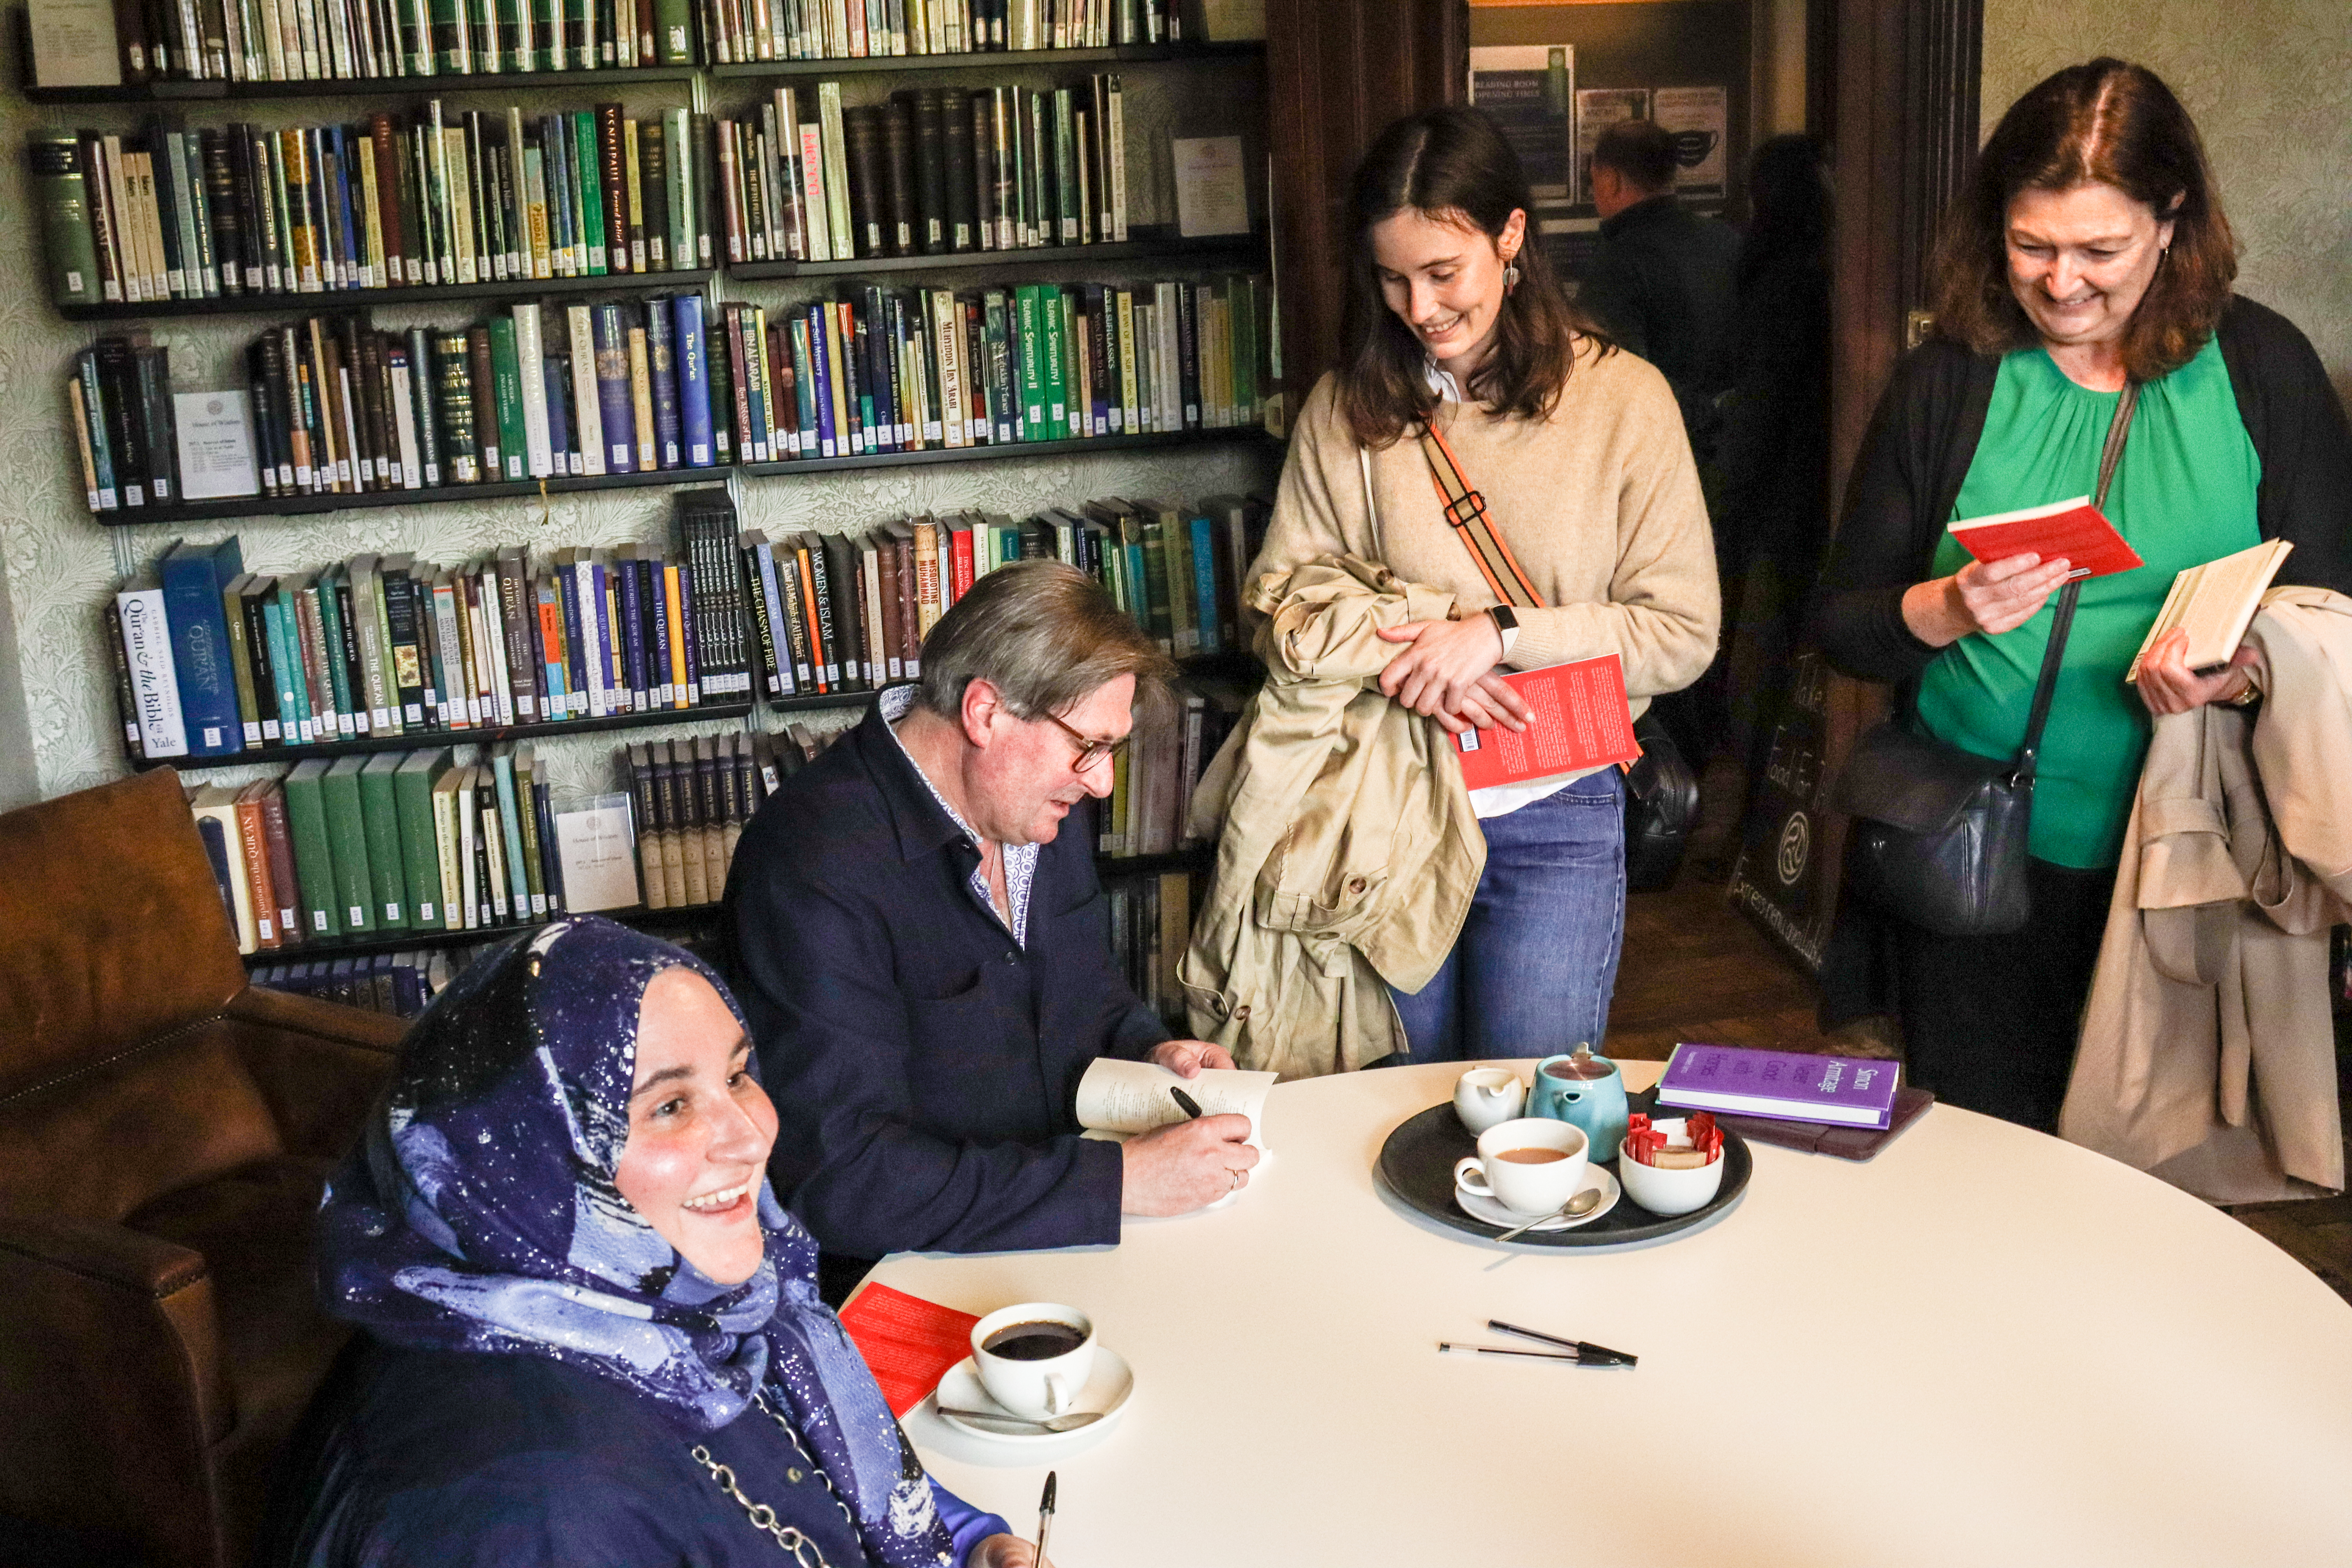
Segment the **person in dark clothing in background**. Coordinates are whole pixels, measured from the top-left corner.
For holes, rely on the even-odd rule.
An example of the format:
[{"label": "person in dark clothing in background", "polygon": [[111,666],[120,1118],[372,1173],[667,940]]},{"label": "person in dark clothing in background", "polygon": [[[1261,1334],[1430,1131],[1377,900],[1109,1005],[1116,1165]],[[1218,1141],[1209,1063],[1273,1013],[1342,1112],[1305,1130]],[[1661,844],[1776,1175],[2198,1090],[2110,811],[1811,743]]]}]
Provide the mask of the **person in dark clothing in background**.
[{"label": "person in dark clothing in background", "polygon": [[1108,796],[1139,687],[1166,675],[1170,662],[1096,582],[1062,563],[1027,561],[983,575],[924,638],[919,684],[884,691],[858,726],[761,805],[732,862],[722,918],[730,970],[782,1122],[770,1173],[780,1194],[818,1239],[828,1300],[843,1294],[871,1261],[897,1250],[986,1251],[1118,1243],[1121,1215],[1189,1213],[1239,1189],[1257,1158],[1247,1117],[1220,1114],[1161,1128],[1120,1144],[1082,1139],[1074,1107],[1079,1078],[1097,1057],[1152,1061],[1185,1077],[1234,1065],[1223,1046],[1171,1038],[1116,970],[1089,837],[1062,821],[1090,796]]},{"label": "person in dark clothing in background", "polygon": [[[1665,376],[1677,400],[1711,513],[1717,508],[1719,488],[1717,396],[1723,389],[1725,340],[1733,307],[1739,238],[1726,224],[1685,210],[1672,189],[1676,161],[1673,137],[1652,121],[1637,120],[1610,124],[1595,143],[1591,172],[1595,205],[1601,220],[1600,245],[1583,269],[1577,300],[1622,347],[1649,361]],[[1658,699],[1653,709],[1695,768],[1703,773],[1707,756],[1727,739],[1729,716],[1721,654],[1688,689]],[[1717,546],[1726,629],[1736,626],[1739,610],[1718,531]]]},{"label": "person in dark clothing in background", "polygon": [[1696,457],[1704,471],[1714,454],[1714,400],[1722,388],[1720,348],[1732,310],[1739,237],[1724,223],[1686,211],[1673,192],[1675,153],[1670,133],[1647,120],[1612,123],[1601,133],[1593,151],[1591,177],[1601,237],[1598,249],[1583,269],[1577,304],[1592,314],[1620,346],[1649,361],[1665,376],[1680,405]]},{"label": "person in dark clothing in background", "polygon": [[[1809,597],[1818,576],[1828,537],[1827,500],[1831,194],[1819,147],[1807,136],[1790,133],[1767,141],[1751,162],[1748,187],[1751,218],[1739,251],[1734,310],[1726,338],[1717,450],[1719,487],[1716,538],[1726,605],[1738,607],[1755,590],[1745,616],[1727,616],[1727,626],[1748,627],[1757,646],[1726,674],[1731,711],[1754,705],[1746,787],[1750,798],[1761,776],[1772,733],[1761,695],[1781,689]],[[1732,665],[1734,633],[1726,635],[1726,663]]]}]

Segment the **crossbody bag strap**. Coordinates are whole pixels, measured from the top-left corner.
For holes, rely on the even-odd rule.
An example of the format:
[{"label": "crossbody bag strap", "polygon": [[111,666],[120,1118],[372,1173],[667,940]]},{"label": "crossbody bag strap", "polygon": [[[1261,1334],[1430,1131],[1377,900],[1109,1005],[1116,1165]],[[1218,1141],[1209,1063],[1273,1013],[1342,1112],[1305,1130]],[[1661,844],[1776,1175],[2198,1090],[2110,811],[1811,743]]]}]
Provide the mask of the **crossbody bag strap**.
[{"label": "crossbody bag strap", "polygon": [[[2037,683],[2024,739],[2012,777],[2022,782],[2034,776],[2040,745],[2079,595],[2082,577],[2071,577],[2061,591]],[[2139,390],[2137,381],[2127,381],[2122,391],[2103,448],[2094,508],[2104,512],[2106,498],[2124,449]]]},{"label": "crossbody bag strap", "polygon": [[1541,608],[1545,605],[1490,520],[1486,499],[1471,484],[1443,434],[1432,425],[1424,426],[1420,438],[1446,520],[1473,559],[1496,600],[1517,608]]}]

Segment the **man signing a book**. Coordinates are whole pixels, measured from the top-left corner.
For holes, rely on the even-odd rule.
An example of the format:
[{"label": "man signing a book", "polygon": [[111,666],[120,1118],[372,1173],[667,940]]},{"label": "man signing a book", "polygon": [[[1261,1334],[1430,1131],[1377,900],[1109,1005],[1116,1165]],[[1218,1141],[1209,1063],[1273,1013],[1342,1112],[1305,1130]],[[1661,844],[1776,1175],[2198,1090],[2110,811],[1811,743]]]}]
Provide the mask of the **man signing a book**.
[{"label": "man signing a book", "polygon": [[1167,656],[1085,574],[1055,562],[1020,562],[982,576],[924,639],[919,685],[887,689],[853,731],[767,799],[742,836],[728,882],[723,921],[730,966],[782,1124],[769,1170],[779,1193],[820,1241],[826,1300],[841,1300],[873,1260],[898,1250],[982,1251],[1117,1243],[1121,1214],[1171,1215],[1203,1206],[1244,1185],[1258,1157],[1245,1116],[1204,1116],[1117,1143],[1082,1140],[1074,1110],[1077,1081],[1097,1057],[1153,1061],[1186,1077],[1234,1065],[1222,1046],[1172,1038],[1114,967],[1088,836],[1063,820],[1087,796],[1108,796],[1138,693],[1172,673]]}]

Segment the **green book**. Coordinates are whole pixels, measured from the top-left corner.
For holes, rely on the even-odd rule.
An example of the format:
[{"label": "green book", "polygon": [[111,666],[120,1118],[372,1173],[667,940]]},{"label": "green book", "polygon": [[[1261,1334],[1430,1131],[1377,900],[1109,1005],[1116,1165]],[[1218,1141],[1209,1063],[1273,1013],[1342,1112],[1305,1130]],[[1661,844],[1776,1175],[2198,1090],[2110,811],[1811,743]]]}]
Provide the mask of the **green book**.
[{"label": "green book", "polygon": [[431,34],[433,37],[445,40],[449,47],[439,54],[439,74],[469,74],[473,68],[467,52],[460,47],[460,40],[467,36],[460,26],[460,0],[430,0]]},{"label": "green book", "polygon": [[550,913],[549,881],[543,859],[544,849],[539,829],[536,790],[541,779],[530,742],[515,746],[513,757],[514,786],[520,808],[525,879],[534,919]]},{"label": "green book", "polygon": [[496,315],[488,322],[493,375],[495,409],[499,436],[499,447],[504,479],[520,480],[528,476],[520,371],[515,327],[511,315]]},{"label": "green book", "polygon": [[432,789],[451,765],[450,752],[446,748],[411,752],[401,761],[393,780],[404,885],[414,926],[418,929],[441,929],[446,921],[441,886],[440,860],[432,805]]},{"label": "green book", "polygon": [[692,9],[689,0],[655,0],[653,8],[656,47],[655,63],[668,65],[690,65],[694,63]]},{"label": "green book", "polygon": [[270,670],[276,685],[276,698],[282,743],[290,746],[304,743],[314,738],[310,732],[310,717],[301,664],[295,642],[289,637],[290,595],[282,580],[263,605]]},{"label": "green book", "polygon": [[521,48],[521,20],[518,0],[497,0],[494,9],[499,37],[506,41],[509,47],[500,59],[498,51],[492,51],[491,69],[524,71],[531,68]]},{"label": "green book", "polygon": [[1233,405],[1237,424],[1253,426],[1261,421],[1256,404],[1256,301],[1255,279],[1244,275],[1231,279],[1227,289],[1233,381]]},{"label": "green book", "polygon": [[325,656],[324,662],[337,715],[354,715],[364,710],[355,706],[350,682],[340,590],[343,571],[339,565],[324,574],[317,581],[317,595]]},{"label": "green book", "polygon": [[27,152],[34,201],[42,221],[50,295],[55,303],[100,303],[102,287],[90,217],[88,178],[82,165],[80,142],[71,131],[44,131],[32,137]]},{"label": "green book", "polygon": [[255,582],[255,574],[245,572],[231,581],[222,591],[230,663],[245,747],[257,749],[263,742],[256,688],[255,664],[241,598]]},{"label": "green book", "polygon": [[1045,419],[1041,439],[1066,439],[1070,435],[1067,403],[1069,385],[1066,357],[1066,298],[1058,285],[1039,285],[1037,310],[1043,326],[1041,353],[1044,386]]},{"label": "green book", "polygon": [[1053,242],[1065,245],[1078,244],[1082,238],[1078,184],[1076,173],[1076,141],[1073,95],[1071,88],[1060,87],[1054,89],[1052,110],[1054,201],[1052,211]]},{"label": "green book", "polygon": [[403,760],[399,753],[386,752],[367,759],[359,770],[358,790],[373,901],[372,908],[381,929],[393,931],[410,928],[406,901],[403,847],[394,794],[394,775]]},{"label": "green book", "polygon": [[[689,111],[682,106],[665,110],[663,148],[666,165],[667,225],[671,268],[690,271],[700,265],[693,228],[693,215],[698,211],[694,183],[693,147],[689,132]],[[668,37],[669,26],[660,6],[673,0],[657,0],[656,14],[663,38]],[[686,60],[673,63],[690,63],[692,50],[690,35],[686,46]]]},{"label": "green book", "polygon": [[359,783],[366,758],[345,757],[327,767],[320,783],[337,910],[346,933],[371,932],[378,929],[374,880],[368,852],[366,824]]},{"label": "green book", "polygon": [[323,781],[330,765],[324,759],[310,759],[298,764],[286,775],[283,789],[307,937],[331,937],[344,934],[346,928],[338,897],[323,796]]},{"label": "green book", "polygon": [[493,748],[489,757],[497,796],[507,889],[518,919],[528,918],[532,904],[525,868],[514,769],[514,743],[505,742]]},{"label": "green book", "polygon": [[1020,396],[1023,424],[1017,438],[1025,441],[1046,439],[1042,323],[1039,319],[1041,285],[1021,285],[1016,290],[1016,300]]},{"label": "green book", "polygon": [[1173,652],[1173,619],[1169,571],[1166,530],[1158,511],[1147,508],[1140,510],[1139,537],[1142,552],[1144,583],[1149,603],[1147,628],[1164,652]]},{"label": "green book", "polygon": [[605,274],[607,255],[604,223],[604,205],[601,178],[603,164],[593,112],[578,110],[571,116],[576,152],[572,165],[575,175],[576,209],[587,247],[587,272],[592,275]]}]

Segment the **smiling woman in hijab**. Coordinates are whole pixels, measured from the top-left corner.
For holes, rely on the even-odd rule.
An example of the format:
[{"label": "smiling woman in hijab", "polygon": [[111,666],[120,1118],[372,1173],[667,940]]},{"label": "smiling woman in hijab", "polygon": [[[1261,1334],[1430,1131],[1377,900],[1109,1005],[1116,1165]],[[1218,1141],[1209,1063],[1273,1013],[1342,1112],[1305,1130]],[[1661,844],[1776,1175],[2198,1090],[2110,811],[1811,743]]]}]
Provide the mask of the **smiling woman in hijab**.
[{"label": "smiling woman in hijab", "polygon": [[318,1568],[397,1563],[731,1568],[793,1563],[800,1568],[1030,1568],[1032,1548],[929,1479],[839,1320],[817,1300],[814,1243],[772,1195],[763,1173],[778,1122],[756,1076],[740,1014],[713,973],[686,952],[598,918],[571,918],[479,960],[418,1021],[361,1144],[330,1183],[320,1218],[320,1287],[327,1310],[362,1327],[289,1447],[261,1564]]}]

